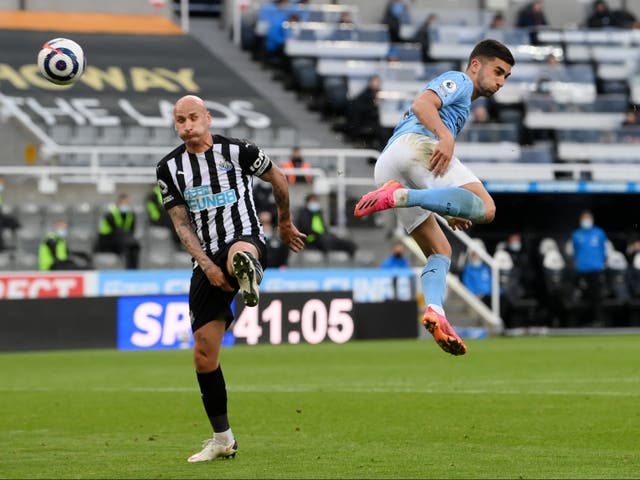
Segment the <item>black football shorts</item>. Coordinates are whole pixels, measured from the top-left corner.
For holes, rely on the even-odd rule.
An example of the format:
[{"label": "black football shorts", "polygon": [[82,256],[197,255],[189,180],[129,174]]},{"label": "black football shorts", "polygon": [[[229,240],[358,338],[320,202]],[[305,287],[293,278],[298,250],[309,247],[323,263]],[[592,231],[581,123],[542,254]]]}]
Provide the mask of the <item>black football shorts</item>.
[{"label": "black football shorts", "polygon": [[201,268],[197,266],[193,271],[190,284],[189,305],[192,331],[194,332],[207,323],[214,321],[225,321],[227,329],[235,318],[231,306],[239,288],[236,280],[227,272],[226,267],[227,258],[230,247],[238,241],[244,241],[255,245],[260,255],[260,262],[265,269],[266,261],[266,247],[258,237],[241,237],[231,241],[213,255],[210,259],[221,268],[229,283],[234,287],[234,291],[227,292],[211,284]]}]

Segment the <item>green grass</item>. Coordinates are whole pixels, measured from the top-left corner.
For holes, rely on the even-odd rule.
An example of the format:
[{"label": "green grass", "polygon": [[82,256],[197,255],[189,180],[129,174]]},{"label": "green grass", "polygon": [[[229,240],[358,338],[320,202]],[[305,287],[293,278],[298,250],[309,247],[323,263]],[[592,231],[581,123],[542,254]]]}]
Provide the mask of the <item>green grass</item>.
[{"label": "green grass", "polygon": [[141,352],[88,351],[0,354],[0,478],[639,478],[640,466],[640,336],[490,339],[469,342],[470,352],[464,357],[452,357],[441,352],[433,342],[405,341],[354,342],[344,345],[234,347],[223,351],[222,362],[229,389],[229,415],[240,446],[236,459],[191,465],[185,461],[211,433],[201,405],[189,351]]}]

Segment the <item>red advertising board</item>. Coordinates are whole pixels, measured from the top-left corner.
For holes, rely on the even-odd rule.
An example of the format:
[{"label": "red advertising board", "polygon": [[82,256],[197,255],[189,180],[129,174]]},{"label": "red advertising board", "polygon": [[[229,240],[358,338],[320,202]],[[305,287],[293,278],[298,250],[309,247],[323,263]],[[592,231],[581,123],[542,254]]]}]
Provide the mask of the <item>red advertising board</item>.
[{"label": "red advertising board", "polygon": [[37,274],[14,274],[0,275],[0,299],[53,298],[81,297],[86,295],[85,288],[86,283],[84,274],[78,273],[74,274],[54,273],[50,274],[41,273]]}]

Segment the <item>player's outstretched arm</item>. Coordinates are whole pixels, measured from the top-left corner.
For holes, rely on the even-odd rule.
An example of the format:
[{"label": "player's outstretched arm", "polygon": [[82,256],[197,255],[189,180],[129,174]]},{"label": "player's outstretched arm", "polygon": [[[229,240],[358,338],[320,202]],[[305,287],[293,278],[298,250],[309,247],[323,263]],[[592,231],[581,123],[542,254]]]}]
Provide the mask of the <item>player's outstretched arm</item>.
[{"label": "player's outstretched arm", "polygon": [[277,165],[273,164],[271,168],[260,177],[263,180],[268,182],[272,185],[278,216],[278,229],[281,240],[294,252],[299,252],[304,248],[306,235],[300,232],[293,223],[291,217],[289,202],[288,182],[283,172]]},{"label": "player's outstretched arm", "polygon": [[219,287],[226,291],[233,291],[222,271],[206,254],[202,248],[198,237],[192,227],[187,207],[183,205],[178,205],[168,209],[168,213],[172,221],[177,234],[188,253],[192,255],[207,277],[212,285]]}]

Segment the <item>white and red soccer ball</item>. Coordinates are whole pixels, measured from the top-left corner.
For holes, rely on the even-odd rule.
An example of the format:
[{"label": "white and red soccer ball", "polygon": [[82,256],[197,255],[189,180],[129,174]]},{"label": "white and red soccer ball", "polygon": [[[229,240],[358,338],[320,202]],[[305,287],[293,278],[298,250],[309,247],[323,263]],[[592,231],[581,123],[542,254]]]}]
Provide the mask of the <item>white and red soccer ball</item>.
[{"label": "white and red soccer ball", "polygon": [[53,83],[60,85],[69,85],[75,83],[84,72],[86,65],[86,60],[81,46],[72,40],[64,38],[55,38],[45,43],[38,54],[37,63],[39,69],[43,76]]}]

